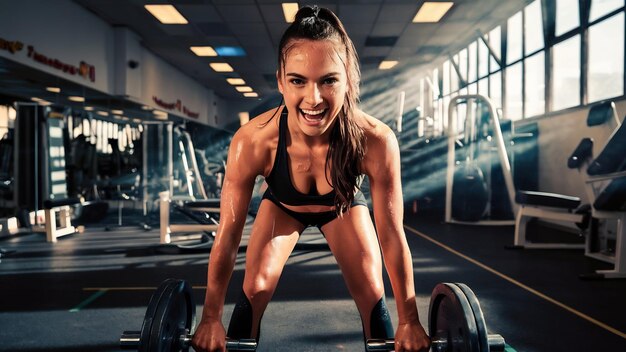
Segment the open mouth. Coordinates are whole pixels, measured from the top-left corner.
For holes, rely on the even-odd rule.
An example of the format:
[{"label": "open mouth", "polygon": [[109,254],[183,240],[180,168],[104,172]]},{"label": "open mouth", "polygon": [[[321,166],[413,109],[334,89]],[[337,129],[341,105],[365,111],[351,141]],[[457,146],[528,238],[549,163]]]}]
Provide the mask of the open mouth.
[{"label": "open mouth", "polygon": [[310,110],[304,109],[299,109],[302,115],[306,121],[312,123],[316,124],[320,122],[323,118],[327,109]]}]

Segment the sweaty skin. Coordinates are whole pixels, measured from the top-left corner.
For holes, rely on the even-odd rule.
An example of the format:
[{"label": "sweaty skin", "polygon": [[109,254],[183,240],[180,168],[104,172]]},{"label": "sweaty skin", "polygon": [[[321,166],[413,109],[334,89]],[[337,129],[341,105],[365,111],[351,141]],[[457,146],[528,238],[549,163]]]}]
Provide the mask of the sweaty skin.
[{"label": "sweaty skin", "polygon": [[[400,173],[400,156],[398,144],[393,131],[382,122],[357,109],[351,117],[364,129],[367,152],[360,168],[369,178],[376,229],[366,207],[357,205],[322,227],[330,248],[338,263],[350,292],[361,315],[366,337],[370,336],[370,312],[383,295],[382,268],[383,261],[388,272],[397,306],[399,322],[396,331],[396,351],[428,351],[430,342],[419,321],[415,297],[412,260],[403,227],[403,204]],[[337,43],[330,41],[295,40],[287,53],[284,67],[276,77],[288,111],[288,128],[287,145],[291,181],[298,192],[324,194],[333,191],[326,165],[330,131],[338,118],[347,118],[340,114],[347,88],[345,67]],[[209,260],[206,296],[201,321],[194,336],[193,345],[196,351],[224,351],[225,330],[222,324],[223,307],[227,288],[235,263],[255,179],[258,175],[269,176],[274,162],[278,141],[278,120],[283,107],[262,114],[240,128],[235,134],[230,146],[220,209],[220,222]],[[255,337],[264,310],[271,298],[283,268],[304,227],[271,202],[262,200],[249,240],[243,289],[253,308],[253,337]],[[330,206],[316,205],[285,206],[290,210],[302,212],[316,212],[334,210]]]}]

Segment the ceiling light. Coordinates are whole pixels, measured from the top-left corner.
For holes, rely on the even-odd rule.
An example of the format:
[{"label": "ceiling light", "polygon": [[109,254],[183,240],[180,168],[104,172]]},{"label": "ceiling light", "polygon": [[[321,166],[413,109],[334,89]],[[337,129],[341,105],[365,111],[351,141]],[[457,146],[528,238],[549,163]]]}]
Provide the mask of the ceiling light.
[{"label": "ceiling light", "polygon": [[295,16],[299,8],[298,3],[282,3],[282,7],[286,23],[291,23],[295,21]]},{"label": "ceiling light", "polygon": [[164,24],[187,24],[188,22],[176,9],[173,5],[145,5],[144,7],[159,21]]},{"label": "ceiling light", "polygon": [[84,97],[76,96],[70,96],[67,98],[71,101],[78,102],[84,102],[85,100],[85,98]]},{"label": "ceiling light", "polygon": [[379,69],[382,70],[387,70],[392,68],[398,64],[398,61],[389,61],[385,60],[387,61],[382,61],[379,66]]},{"label": "ceiling light", "polygon": [[253,91],[251,87],[247,86],[238,86],[236,87],[235,87],[238,92],[251,92]]},{"label": "ceiling light", "polygon": [[431,23],[438,22],[448,11],[452,7],[454,3],[452,2],[425,2],[420,8],[415,16],[412,21],[414,23]]},{"label": "ceiling light", "polygon": [[105,111],[98,111],[96,112],[98,115],[105,116],[109,116],[109,113]]},{"label": "ceiling light", "polygon": [[227,82],[232,85],[244,85],[245,83],[245,81],[243,79],[239,78],[227,78]]},{"label": "ceiling light", "polygon": [[86,111],[93,111],[94,109],[93,107],[89,106],[85,106],[84,109]]},{"label": "ceiling light", "polygon": [[245,97],[258,97],[258,93],[254,92],[247,92],[243,94]]},{"label": "ceiling light", "polygon": [[220,47],[216,47],[215,50],[219,56],[232,56],[237,57],[246,56],[246,54],[243,48],[235,46],[224,46]]},{"label": "ceiling light", "polygon": [[163,111],[158,110],[154,110],[153,113],[154,117],[157,119],[163,120],[167,120],[168,117],[168,113]]},{"label": "ceiling light", "polygon": [[36,97],[32,97],[31,100],[36,102],[41,105],[46,106],[51,105],[52,103],[43,99]]},{"label": "ceiling light", "polygon": [[115,115],[123,115],[124,111],[123,113],[123,110],[117,110],[113,109],[115,110],[111,110],[111,113]]},{"label": "ceiling light", "polygon": [[209,46],[194,46],[190,47],[191,52],[192,51],[198,56],[210,56],[215,57],[213,56],[218,56],[217,52],[211,47]]},{"label": "ceiling light", "polygon": [[249,113],[247,112],[241,112],[238,114],[240,121],[240,125],[242,126],[248,122],[249,122]]},{"label": "ceiling light", "polygon": [[60,93],[61,91],[62,90],[58,87],[47,87],[46,90],[50,92],[56,93]]},{"label": "ceiling light", "polygon": [[152,110],[152,108],[146,105],[144,105],[140,108],[143,110]]},{"label": "ceiling light", "polygon": [[227,63],[210,63],[210,66],[214,71],[219,72],[232,72],[235,70]]}]

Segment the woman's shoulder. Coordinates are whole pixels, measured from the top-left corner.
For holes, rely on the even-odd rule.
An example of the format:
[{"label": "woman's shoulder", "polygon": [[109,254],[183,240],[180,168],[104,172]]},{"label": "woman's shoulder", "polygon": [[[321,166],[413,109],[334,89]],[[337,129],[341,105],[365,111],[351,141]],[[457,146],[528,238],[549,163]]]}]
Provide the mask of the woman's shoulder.
[{"label": "woman's shoulder", "polygon": [[230,152],[235,158],[235,162],[253,173],[266,175],[272,164],[272,155],[274,154],[278,144],[278,121],[282,107],[278,107],[270,110],[257,116],[239,128],[233,137],[230,146]]},{"label": "woman's shoulder", "polygon": [[359,119],[359,123],[363,129],[368,145],[385,144],[389,142],[389,138],[392,137],[395,139],[395,135],[392,129],[386,124],[380,120],[360,110],[358,111]]},{"label": "woman's shoulder", "polygon": [[257,144],[270,141],[278,136],[278,122],[280,118],[280,114],[283,108],[281,105],[280,107],[271,109],[255,117],[239,128],[235,134],[235,138],[246,141],[253,144]]}]

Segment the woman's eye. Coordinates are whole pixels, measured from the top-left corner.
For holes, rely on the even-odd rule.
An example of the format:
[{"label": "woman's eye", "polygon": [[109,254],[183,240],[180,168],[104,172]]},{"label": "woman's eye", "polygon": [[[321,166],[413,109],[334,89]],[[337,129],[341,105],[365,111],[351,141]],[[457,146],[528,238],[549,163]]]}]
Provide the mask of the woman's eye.
[{"label": "woman's eye", "polygon": [[323,83],[329,85],[331,85],[337,82],[337,79],[333,78],[329,78],[325,79]]},{"label": "woman's eye", "polygon": [[303,80],[295,78],[295,79],[290,80],[292,81],[290,82],[295,85],[302,85],[304,83]]}]

